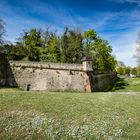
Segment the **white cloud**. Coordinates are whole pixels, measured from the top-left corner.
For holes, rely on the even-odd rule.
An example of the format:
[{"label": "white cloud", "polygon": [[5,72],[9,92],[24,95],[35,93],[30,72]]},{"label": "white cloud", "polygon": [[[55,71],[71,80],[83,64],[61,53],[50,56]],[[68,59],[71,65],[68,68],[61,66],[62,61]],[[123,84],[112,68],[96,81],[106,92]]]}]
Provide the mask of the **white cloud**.
[{"label": "white cloud", "polygon": [[[61,33],[65,26],[77,27],[81,27],[84,30],[90,29],[92,28],[96,30],[103,38],[108,40],[109,42],[113,47],[114,52],[118,60],[125,61],[126,65],[130,65],[132,66],[136,65],[136,61],[133,57],[133,55],[135,51],[135,44],[137,36],[138,28],[139,26],[140,28],[140,17],[139,19],[140,12],[139,7],[137,7],[132,11],[125,11],[125,10],[118,12],[102,12],[96,13],[89,17],[83,17],[83,16],[76,13],[71,9],[68,6],[65,10],[65,8],[59,7],[56,5],[52,5],[47,3],[36,1],[26,1],[21,9],[17,7],[14,7],[10,6],[5,2],[0,2],[0,10],[1,16],[0,18],[4,18],[7,24],[7,38],[13,42],[15,41],[15,40],[19,35],[19,33],[21,33],[23,29],[27,29],[35,27],[39,28],[44,26],[47,25],[52,25],[51,27],[54,29],[58,29],[59,33]],[[125,3],[123,2],[135,3],[139,6],[140,0],[116,0],[116,2]],[[37,15],[39,18],[32,16],[28,16],[31,15]],[[34,3],[35,4],[30,4],[30,3]],[[30,9],[32,10],[27,10]],[[23,12],[21,11],[24,10]]]},{"label": "white cloud", "polygon": [[110,41],[109,42],[113,47],[113,52],[116,56],[117,60],[122,61],[127,65],[131,66],[135,66],[137,65],[136,63],[136,59],[133,57],[135,53],[136,44],[137,36],[138,28],[134,29],[136,28],[133,29],[129,31],[129,30],[125,32],[121,32],[120,34],[120,32],[116,33],[116,32],[109,34],[107,34],[105,33],[101,35],[106,39]]}]

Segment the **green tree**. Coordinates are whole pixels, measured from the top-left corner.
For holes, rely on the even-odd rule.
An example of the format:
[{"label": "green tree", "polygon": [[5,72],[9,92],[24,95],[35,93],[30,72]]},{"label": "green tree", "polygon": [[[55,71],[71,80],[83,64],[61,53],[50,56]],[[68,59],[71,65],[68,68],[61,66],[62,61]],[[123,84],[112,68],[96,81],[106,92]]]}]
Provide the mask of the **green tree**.
[{"label": "green tree", "polygon": [[110,71],[114,70],[116,65],[116,61],[114,57],[113,57],[111,53],[112,53],[112,49],[108,42],[107,41],[102,39],[98,36],[97,35],[95,31],[93,30],[89,30],[85,32],[84,33],[85,41],[84,45],[85,43],[85,55],[88,55],[92,57],[93,61],[93,69],[104,70]]},{"label": "green tree", "polygon": [[129,75],[131,71],[131,67],[127,66],[129,67],[124,67],[124,74],[125,74]]},{"label": "green tree", "polygon": [[138,66],[137,69],[137,74],[140,75],[140,66]]},{"label": "green tree", "polygon": [[89,30],[84,32],[84,36],[85,42],[84,40],[85,46],[84,51],[85,55],[90,56],[88,55],[92,55],[91,52],[92,54],[91,50],[94,51],[93,48],[95,38],[96,40],[97,35],[96,31],[91,29]]},{"label": "green tree", "polygon": [[83,41],[82,43],[83,38],[81,32],[79,32],[79,31],[66,28],[64,33],[61,38],[61,41],[62,45],[61,43],[62,50],[61,48],[62,52],[61,50],[62,54],[62,62],[71,63],[80,63],[83,56]]},{"label": "green tree", "polygon": [[69,49],[68,42],[68,27],[66,27],[64,32],[61,38],[61,42],[62,54],[62,62],[66,63],[67,62],[68,62],[69,55],[68,52],[69,54],[68,49]]},{"label": "green tree", "polygon": [[40,60],[45,61],[56,62],[60,62],[61,60],[60,44],[60,40],[56,35],[52,35],[50,39],[48,40],[48,44],[43,51],[40,57]]},{"label": "green tree", "polygon": [[42,41],[43,47],[47,47],[50,40],[53,36],[56,36],[55,32],[53,32],[49,30],[50,28],[48,25],[45,29],[45,30],[42,31],[42,36],[41,34],[42,38]]},{"label": "green tree", "polygon": [[[49,31],[49,27],[43,31],[35,29],[31,29],[23,34],[16,43],[15,45],[8,45],[4,47],[8,49],[8,55],[10,59],[18,60],[22,60],[41,61],[61,62],[68,63],[81,63],[81,59],[85,56],[89,55],[92,57],[93,61],[93,69],[113,71],[115,67],[116,62],[114,57],[112,55],[112,49],[108,42],[100,38],[97,34],[95,30],[89,30],[85,32],[84,31],[84,35],[79,31],[78,30],[66,28],[62,36],[61,37],[57,36],[55,32],[53,32]],[[1,39],[4,32],[4,30],[2,30],[1,35]]]},{"label": "green tree", "polygon": [[93,58],[95,62],[93,62],[95,69],[104,70],[109,70],[111,71],[115,69],[116,63],[115,59],[112,55],[111,52],[112,54],[112,48],[107,41],[102,39],[99,37],[98,36],[95,40],[94,45],[95,54],[94,57],[96,58]]},{"label": "green tree", "polygon": [[26,57],[27,53],[26,49],[24,48],[26,47],[20,46],[14,46],[12,45],[11,49],[8,53],[8,58],[11,60],[21,60]]},{"label": "green tree", "polygon": [[26,47],[28,53],[27,56],[28,54],[28,59],[32,61],[39,61],[39,57],[40,53],[39,49],[42,45],[41,30],[33,29],[29,30],[27,33],[26,31],[23,37],[24,43],[24,44]]},{"label": "green tree", "polygon": [[118,67],[116,70],[118,74],[123,75],[124,75],[124,67]]},{"label": "green tree", "polygon": [[83,56],[83,44],[82,42],[83,38],[80,32],[79,32],[75,30],[69,30],[69,37],[68,35],[69,43],[68,41],[69,51],[68,49],[69,53],[69,62],[74,63],[81,63],[81,60]]},{"label": "green tree", "polygon": [[135,67],[131,69],[131,74],[136,75],[137,75],[137,68]]}]

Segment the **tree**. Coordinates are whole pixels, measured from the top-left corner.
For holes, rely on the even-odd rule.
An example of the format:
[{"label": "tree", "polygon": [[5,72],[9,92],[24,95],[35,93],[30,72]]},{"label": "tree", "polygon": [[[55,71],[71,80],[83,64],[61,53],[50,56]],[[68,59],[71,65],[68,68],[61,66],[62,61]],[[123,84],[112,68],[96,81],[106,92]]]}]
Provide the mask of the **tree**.
[{"label": "tree", "polygon": [[123,75],[129,75],[130,74],[132,70],[131,67],[127,66],[129,67],[119,66],[121,67],[117,67],[116,70],[118,74]]},{"label": "tree", "polygon": [[140,66],[138,66],[137,69],[137,75],[140,75]]},{"label": "tree", "polygon": [[112,55],[111,52],[112,54],[112,48],[107,41],[100,38],[101,37],[96,37],[98,38],[95,38],[94,46],[95,50],[94,48],[95,52],[95,58],[92,58],[96,61],[94,63],[93,61],[95,68],[95,69],[104,70],[109,71],[107,70],[111,71],[115,69],[116,63],[115,59]]},{"label": "tree", "polygon": [[52,35],[50,39],[49,39],[47,44],[48,44],[45,48],[41,54],[40,59],[40,60],[45,61],[56,62],[60,62],[61,60],[60,44],[60,40],[56,35]]},{"label": "tree", "polygon": [[118,74],[123,75],[124,75],[124,67],[118,67],[116,70]]},{"label": "tree", "polygon": [[137,68],[135,67],[131,69],[131,74],[136,75],[137,75]]},{"label": "tree", "polygon": [[131,71],[131,67],[127,66],[129,67],[124,67],[124,74],[125,74],[129,75]]},{"label": "tree", "polygon": [[62,54],[62,62],[66,63],[67,62],[68,62],[69,55],[68,52],[68,48],[69,50],[68,46],[69,48],[68,43],[68,27],[66,27],[64,32],[61,38],[61,42]]},{"label": "tree", "polygon": [[88,55],[86,56],[91,55],[91,50],[93,49],[94,41],[97,36],[97,34],[95,30],[90,30],[92,29],[89,30],[84,32],[85,46],[85,55]]},{"label": "tree", "polygon": [[27,32],[25,32],[23,38],[25,47],[26,47],[28,53],[27,56],[28,54],[28,59],[32,61],[39,61],[39,57],[40,53],[39,49],[42,45],[41,30],[33,29],[32,29]]},{"label": "tree", "polygon": [[11,49],[8,54],[8,58],[11,60],[21,60],[26,57],[27,52],[25,48],[26,47],[15,45],[17,46],[14,46],[12,45]]},{"label": "tree", "polygon": [[72,63],[81,63],[81,60],[83,56],[83,44],[82,42],[83,38],[80,32],[78,32],[75,30],[69,30],[69,34],[68,38],[69,42],[68,41],[69,51],[68,49],[69,53],[69,62]]},{"label": "tree", "polygon": [[102,70],[107,70],[111,71],[115,69],[116,63],[115,59],[112,55],[111,52],[112,54],[112,49],[108,42],[107,41],[102,39],[98,36],[97,35],[95,31],[93,30],[89,30],[85,32],[84,31],[85,43],[84,41],[85,47],[85,55],[90,55],[92,57],[93,61],[93,69]]},{"label": "tree", "polygon": [[114,57],[112,54],[112,48],[107,41],[98,36],[95,30],[89,30],[84,32],[84,34],[83,34],[79,31],[75,29],[71,29],[67,27],[66,27],[64,32],[62,36],[58,36],[55,32],[49,31],[49,27],[48,26],[44,32],[40,29],[30,29],[29,31],[25,31],[23,35],[19,38],[15,45],[7,45],[6,47],[8,51],[8,55],[10,59],[19,60],[41,61],[59,62],[70,63],[81,63],[81,60],[83,57],[88,55],[92,57],[93,69],[101,70],[112,71],[115,69],[116,62]]},{"label": "tree", "polygon": [[62,34],[61,41],[62,45],[61,46],[62,50],[61,48],[62,52],[62,62],[69,63],[80,63],[83,56],[83,41],[82,43],[83,38],[81,32],[80,32],[76,30],[68,29],[66,26],[66,28],[63,35]]},{"label": "tree", "polygon": [[55,36],[55,32],[53,32],[49,30],[51,28],[48,26],[44,29],[46,30],[43,30],[41,35],[42,39],[43,46],[46,47],[48,46],[48,43],[52,36]]}]

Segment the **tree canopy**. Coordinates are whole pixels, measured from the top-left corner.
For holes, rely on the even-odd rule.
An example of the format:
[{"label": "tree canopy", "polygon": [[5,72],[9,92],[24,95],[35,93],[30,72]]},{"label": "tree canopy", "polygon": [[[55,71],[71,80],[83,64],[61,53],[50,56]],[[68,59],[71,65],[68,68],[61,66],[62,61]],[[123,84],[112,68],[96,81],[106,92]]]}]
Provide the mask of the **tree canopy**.
[{"label": "tree canopy", "polygon": [[[52,31],[51,32],[48,26],[45,30],[41,29],[36,29],[34,28],[27,31],[24,31],[15,44],[6,44],[5,47],[7,50],[8,56],[10,60],[20,60],[37,61],[52,62],[73,63],[81,63],[81,61],[84,56],[88,56],[92,57],[93,62],[93,69],[101,70],[112,71],[114,70],[116,65],[116,61],[112,54],[112,48],[106,40],[104,40],[99,36],[98,35],[95,30],[91,29],[84,32],[82,32],[79,30],[66,27],[62,35],[57,35],[57,33]],[[4,32],[4,26],[2,22],[0,22],[1,26],[0,25],[1,31],[0,38],[2,43],[3,36]]]},{"label": "tree canopy", "polygon": [[115,69],[116,64],[116,60],[115,59],[111,53],[112,53],[112,49],[108,42],[97,35],[96,31],[92,30],[89,30],[84,32],[85,44],[85,51],[86,53],[84,54],[91,56],[93,60],[93,67],[94,69],[105,70],[111,70]]}]

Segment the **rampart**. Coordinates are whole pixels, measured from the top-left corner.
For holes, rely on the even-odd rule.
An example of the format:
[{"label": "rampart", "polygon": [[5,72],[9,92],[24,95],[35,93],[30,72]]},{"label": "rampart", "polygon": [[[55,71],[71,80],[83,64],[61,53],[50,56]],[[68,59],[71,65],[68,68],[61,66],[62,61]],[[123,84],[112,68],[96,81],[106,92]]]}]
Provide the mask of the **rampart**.
[{"label": "rampart", "polygon": [[[0,59],[1,63],[0,64],[0,86],[5,86],[3,85],[10,86],[18,86],[23,89],[28,90],[33,90],[60,91],[78,91],[82,92],[87,91],[87,92],[98,91],[107,91],[110,87],[111,84],[115,81],[116,77],[117,76],[113,73],[108,72],[106,73],[95,71],[97,72],[93,72],[91,62],[90,60],[85,60],[84,59],[83,64],[73,64],[53,63],[32,62],[18,61],[11,61],[9,62],[5,60],[7,59]],[[0,58],[3,58],[1,54]]]},{"label": "rampart", "polygon": [[[85,86],[86,82],[84,76],[85,78],[85,73],[83,73],[82,69],[82,65],[69,64],[47,63],[29,62],[16,62],[12,61],[11,63],[10,61],[10,65],[14,75],[15,75],[15,80],[18,84],[21,87],[25,89],[27,88],[27,84],[31,86],[31,90],[38,90],[57,91],[84,91]],[[10,76],[9,75],[8,80],[10,85],[12,84],[11,81],[12,81]]]}]

